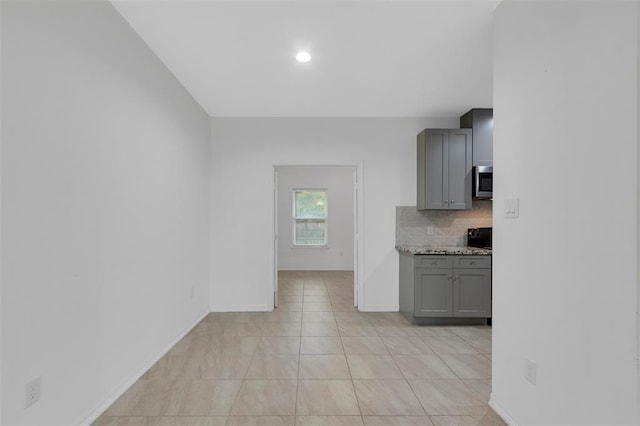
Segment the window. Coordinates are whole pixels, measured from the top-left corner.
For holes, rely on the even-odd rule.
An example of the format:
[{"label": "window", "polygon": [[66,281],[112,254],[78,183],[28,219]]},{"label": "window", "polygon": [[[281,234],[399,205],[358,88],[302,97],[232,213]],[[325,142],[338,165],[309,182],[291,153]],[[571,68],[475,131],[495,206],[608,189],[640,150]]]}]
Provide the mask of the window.
[{"label": "window", "polygon": [[293,196],[294,246],[325,246],[327,243],[327,190],[305,190],[301,189],[293,191]]}]

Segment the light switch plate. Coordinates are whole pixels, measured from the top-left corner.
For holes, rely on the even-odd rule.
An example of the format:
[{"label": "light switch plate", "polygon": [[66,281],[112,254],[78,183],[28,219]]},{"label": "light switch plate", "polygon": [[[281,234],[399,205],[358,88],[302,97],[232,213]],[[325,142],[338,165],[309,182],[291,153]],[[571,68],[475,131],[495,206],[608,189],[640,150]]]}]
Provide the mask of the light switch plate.
[{"label": "light switch plate", "polygon": [[513,198],[511,199],[505,199],[504,204],[504,217],[507,218],[518,218],[519,216],[519,199],[517,198]]}]

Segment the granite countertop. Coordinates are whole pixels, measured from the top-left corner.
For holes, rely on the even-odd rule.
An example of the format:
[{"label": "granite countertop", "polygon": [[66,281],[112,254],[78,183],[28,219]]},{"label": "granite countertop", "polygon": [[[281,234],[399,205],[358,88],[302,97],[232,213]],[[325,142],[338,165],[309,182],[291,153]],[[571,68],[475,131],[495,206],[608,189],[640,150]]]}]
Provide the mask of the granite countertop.
[{"label": "granite countertop", "polygon": [[492,253],[491,249],[487,249],[463,246],[461,247],[444,247],[422,246],[409,246],[399,245],[395,247],[399,252],[403,252],[412,254],[431,255],[491,255]]}]

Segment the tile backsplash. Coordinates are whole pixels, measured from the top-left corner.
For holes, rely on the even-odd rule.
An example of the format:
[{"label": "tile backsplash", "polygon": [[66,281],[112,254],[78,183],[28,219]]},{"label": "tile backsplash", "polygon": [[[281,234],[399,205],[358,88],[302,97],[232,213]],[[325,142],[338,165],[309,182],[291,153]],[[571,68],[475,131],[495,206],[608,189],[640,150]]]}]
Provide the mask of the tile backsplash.
[{"label": "tile backsplash", "polygon": [[[416,206],[396,206],[396,245],[413,246],[428,246],[453,247],[466,245],[466,229],[474,227],[487,227],[492,226],[492,200],[475,200],[471,210],[449,211],[440,211],[436,210],[422,211],[416,210]],[[433,226],[434,230],[433,235],[427,235],[427,226]]]}]

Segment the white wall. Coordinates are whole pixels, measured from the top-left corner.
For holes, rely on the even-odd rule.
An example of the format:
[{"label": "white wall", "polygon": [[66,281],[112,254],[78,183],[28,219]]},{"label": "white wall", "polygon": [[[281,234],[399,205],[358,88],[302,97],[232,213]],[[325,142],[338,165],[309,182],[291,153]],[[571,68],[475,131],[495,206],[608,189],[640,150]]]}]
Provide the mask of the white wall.
[{"label": "white wall", "polygon": [[285,164],[304,165],[342,165],[363,164],[364,261],[363,270],[364,292],[360,310],[398,310],[398,255],[395,249],[395,205],[414,205],[416,194],[416,134],[426,127],[457,127],[458,118],[440,119],[334,119],[328,118],[306,119],[217,119],[212,120],[212,231],[211,264],[211,305],[213,310],[231,310],[272,309],[274,258],[265,254],[273,252],[272,232],[273,224],[273,166]]},{"label": "white wall", "polygon": [[[2,125],[3,117],[1,113],[1,105],[0,107],[0,192],[2,186],[1,177],[2,175],[1,168],[2,134],[3,136]],[[0,322],[2,317],[2,262],[0,261]],[[1,80],[2,82],[3,59],[0,51],[0,100],[3,99],[2,87]],[[2,336],[1,323],[0,326],[0,377],[2,372],[2,355],[3,351],[2,344],[3,339]],[[2,217],[2,198],[0,193],[0,240],[1,242]],[[2,45],[2,33],[1,29],[2,23],[2,8],[0,4],[0,49]],[[0,383],[0,425],[2,422],[2,387]],[[2,244],[0,243],[0,260],[2,258]]]},{"label": "white wall", "polygon": [[[353,270],[354,262],[354,179],[355,167],[345,166],[317,167],[280,166],[278,172],[278,270]],[[293,189],[327,189],[327,247],[293,247]]]},{"label": "white wall", "polygon": [[[87,421],[133,378],[208,311],[209,118],[165,68],[108,2],[2,2],[2,300],[2,424],[69,425]],[[39,375],[43,378],[42,399],[29,409],[24,409],[25,383]],[[196,297],[189,299],[192,286]]]},{"label": "white wall", "polygon": [[[493,389],[491,404],[514,423],[525,425],[594,424],[638,424],[637,353],[637,277],[638,69],[638,16],[636,2],[530,2],[506,1],[497,8],[494,18],[494,162],[495,166],[494,253]],[[501,216],[505,198],[520,198],[520,219],[506,219]],[[525,356],[537,362],[537,386],[533,386],[523,379]]]}]

